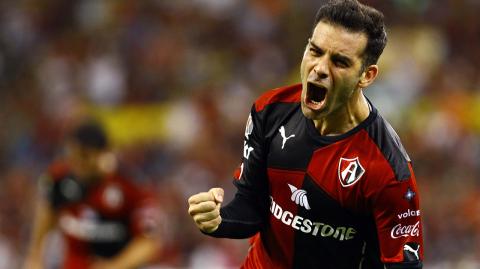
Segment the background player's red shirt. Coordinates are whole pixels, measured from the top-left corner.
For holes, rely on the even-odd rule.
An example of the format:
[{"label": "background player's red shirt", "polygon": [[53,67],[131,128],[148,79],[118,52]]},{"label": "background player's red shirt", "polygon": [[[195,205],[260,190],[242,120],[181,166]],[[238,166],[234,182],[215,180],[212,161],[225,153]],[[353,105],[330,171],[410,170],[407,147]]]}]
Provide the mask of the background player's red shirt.
[{"label": "background player's red shirt", "polygon": [[422,268],[423,245],[418,193],[410,160],[394,130],[378,113],[373,106],[367,119],[345,134],[334,136],[320,136],[313,123],[301,113],[300,102],[301,84],[269,91],[259,98],[252,109],[246,129],[242,164],[236,173],[235,185],[239,188],[235,199],[221,210],[222,223],[213,236],[241,238],[256,234],[243,268],[342,268]]},{"label": "background player's red shirt", "polygon": [[44,192],[57,216],[57,226],[65,238],[66,248],[63,269],[87,269],[96,258],[106,258],[111,257],[119,253],[132,237],[142,234],[153,236],[154,230],[158,225],[159,217],[158,205],[153,194],[144,189],[118,174],[112,174],[89,185],[84,184],[75,178],[67,164],[59,162],[52,165],[42,180]]}]

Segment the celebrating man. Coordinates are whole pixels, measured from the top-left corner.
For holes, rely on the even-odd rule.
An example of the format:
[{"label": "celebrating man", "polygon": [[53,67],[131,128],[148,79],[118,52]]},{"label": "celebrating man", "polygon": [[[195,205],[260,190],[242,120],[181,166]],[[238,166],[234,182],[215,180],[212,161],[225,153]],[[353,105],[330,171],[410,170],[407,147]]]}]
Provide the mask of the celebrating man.
[{"label": "celebrating man", "polygon": [[251,248],[242,268],[422,268],[423,245],[418,193],[410,160],[395,131],[381,116],[363,92],[377,77],[379,70],[376,64],[386,44],[386,34],[382,13],[354,0],[331,1],[318,10],[312,34],[308,40],[301,65],[301,84],[279,88],[267,92],[255,102],[247,121],[242,162],[235,175],[237,191],[234,199],[222,208],[223,190],[217,187],[189,198],[189,212],[196,224],[203,233],[216,237],[239,238],[251,238]]}]

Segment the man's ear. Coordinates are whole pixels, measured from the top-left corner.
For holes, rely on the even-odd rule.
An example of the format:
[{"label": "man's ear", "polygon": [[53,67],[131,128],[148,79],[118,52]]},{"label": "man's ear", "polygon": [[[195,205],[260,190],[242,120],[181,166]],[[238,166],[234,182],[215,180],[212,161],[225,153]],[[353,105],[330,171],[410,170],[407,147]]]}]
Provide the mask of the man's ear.
[{"label": "man's ear", "polygon": [[366,88],[374,81],[377,76],[379,71],[377,65],[371,65],[367,67],[366,67],[364,71],[361,75],[360,79],[358,83],[359,88]]}]

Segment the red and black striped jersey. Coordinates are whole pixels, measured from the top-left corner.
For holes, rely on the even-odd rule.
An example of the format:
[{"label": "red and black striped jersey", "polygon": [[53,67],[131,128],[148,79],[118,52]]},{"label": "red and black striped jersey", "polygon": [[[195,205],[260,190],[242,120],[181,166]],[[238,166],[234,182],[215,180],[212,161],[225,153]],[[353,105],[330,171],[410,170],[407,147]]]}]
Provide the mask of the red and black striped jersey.
[{"label": "red and black striped jersey", "polygon": [[90,268],[92,263],[99,258],[109,258],[115,256],[123,250],[133,237],[141,235],[153,236],[160,221],[160,211],[156,198],[153,193],[123,176],[118,173],[114,173],[89,184],[79,180],[73,173],[68,164],[61,162],[57,162],[50,166],[47,172],[40,180],[40,185],[42,193],[55,213],[58,228],[65,241],[65,255],[61,269],[85,269]]},{"label": "red and black striped jersey", "polygon": [[371,268],[422,268],[423,243],[418,191],[410,160],[396,133],[372,105],[369,117],[351,130],[338,136],[322,136],[316,129],[313,122],[303,115],[300,105],[301,84],[269,91],[259,98],[253,106],[247,122],[242,162],[235,174],[236,195],[234,199],[221,209],[222,223],[212,235],[218,237],[241,238],[252,237],[250,250],[242,268],[330,268],[334,269]]}]

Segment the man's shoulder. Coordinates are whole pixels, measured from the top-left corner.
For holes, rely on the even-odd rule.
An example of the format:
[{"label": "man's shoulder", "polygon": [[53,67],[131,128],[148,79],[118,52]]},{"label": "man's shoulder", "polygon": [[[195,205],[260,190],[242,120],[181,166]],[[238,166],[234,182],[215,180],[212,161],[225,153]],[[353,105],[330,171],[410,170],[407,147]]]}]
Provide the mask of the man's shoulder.
[{"label": "man's shoulder", "polygon": [[138,181],[133,177],[126,171],[116,171],[116,172],[106,176],[104,183],[105,186],[116,186],[121,189],[124,194],[129,198],[134,200],[139,199],[143,199],[153,197],[155,197],[155,192],[153,191],[154,187],[151,186],[151,183],[147,182]]},{"label": "man's shoulder", "polygon": [[268,106],[275,103],[296,103],[300,102],[301,93],[303,85],[299,84],[292,85],[281,87],[269,90],[262,94],[255,102],[255,109],[258,113],[263,110]]},{"label": "man's shoulder", "polygon": [[397,133],[386,119],[379,115],[378,115],[374,121],[365,128],[365,129],[373,143],[374,143],[383,156],[384,159],[388,162],[394,173],[397,180],[404,180],[410,178],[411,174],[408,164],[411,162],[410,158],[401,141]]},{"label": "man's shoulder", "polygon": [[60,181],[65,178],[71,173],[71,169],[67,162],[63,160],[56,160],[49,165],[45,174],[51,181],[56,182]]},{"label": "man's shoulder", "polygon": [[126,172],[124,171],[115,171],[115,172],[105,176],[104,184],[107,185],[114,185],[118,186],[124,190],[124,191],[136,193],[145,191],[145,187],[138,182]]}]

